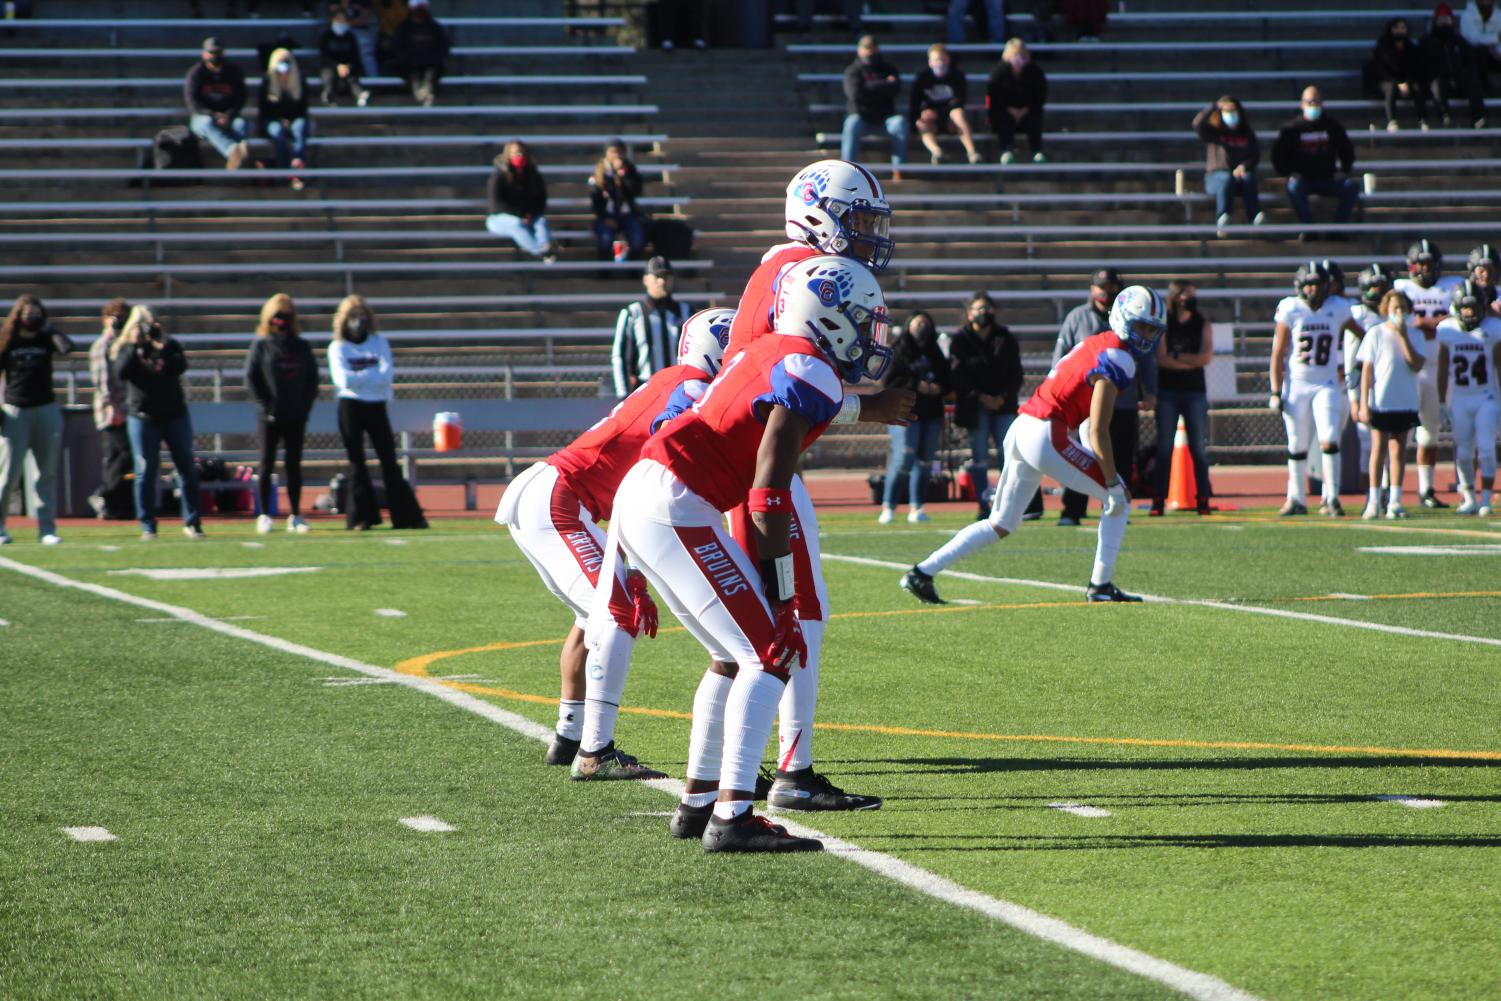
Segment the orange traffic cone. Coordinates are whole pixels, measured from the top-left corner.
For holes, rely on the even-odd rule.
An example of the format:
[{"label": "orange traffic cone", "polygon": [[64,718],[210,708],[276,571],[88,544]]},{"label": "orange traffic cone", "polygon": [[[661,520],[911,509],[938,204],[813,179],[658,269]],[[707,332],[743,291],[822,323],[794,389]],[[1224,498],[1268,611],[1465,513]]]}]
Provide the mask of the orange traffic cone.
[{"label": "orange traffic cone", "polygon": [[1169,493],[1166,507],[1171,510],[1191,510],[1197,508],[1197,493],[1195,477],[1184,420],[1180,416],[1175,434],[1170,473]]}]

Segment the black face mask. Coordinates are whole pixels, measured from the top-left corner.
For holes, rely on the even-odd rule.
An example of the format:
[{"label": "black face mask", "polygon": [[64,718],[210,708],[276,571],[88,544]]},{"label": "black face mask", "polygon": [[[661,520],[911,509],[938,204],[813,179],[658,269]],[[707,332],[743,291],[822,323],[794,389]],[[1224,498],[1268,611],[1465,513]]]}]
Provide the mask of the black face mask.
[{"label": "black face mask", "polygon": [[1185,310],[1189,312],[1194,312],[1197,308],[1197,301],[1196,297],[1186,297],[1180,299],[1178,305],[1180,310]]},{"label": "black face mask", "polygon": [[971,314],[971,322],[975,325],[981,327],[988,326],[992,324],[994,320],[994,312],[990,310],[986,309]]},{"label": "black face mask", "polygon": [[33,308],[28,308],[22,312],[20,318],[21,326],[28,330],[35,331],[42,329],[45,323],[44,313],[41,310]]},{"label": "black face mask", "polygon": [[368,321],[363,315],[356,315],[348,320],[346,324],[346,334],[350,340],[356,343],[362,343],[368,336]]}]

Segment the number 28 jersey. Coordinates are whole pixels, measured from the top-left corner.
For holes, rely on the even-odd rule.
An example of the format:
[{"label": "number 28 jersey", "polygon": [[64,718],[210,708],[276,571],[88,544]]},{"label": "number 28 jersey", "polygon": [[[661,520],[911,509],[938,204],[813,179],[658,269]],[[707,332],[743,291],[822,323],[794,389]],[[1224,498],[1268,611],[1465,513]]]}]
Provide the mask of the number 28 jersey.
[{"label": "number 28 jersey", "polygon": [[1437,330],[1437,342],[1447,349],[1449,372],[1449,393],[1451,401],[1473,398],[1497,399],[1496,373],[1492,371],[1496,345],[1501,342],[1501,319],[1488,314],[1474,331],[1464,331],[1456,318],[1450,317],[1440,323]]},{"label": "number 28 jersey", "polygon": [[1290,333],[1289,377],[1291,381],[1306,384],[1334,386],[1338,384],[1338,374],[1342,357],[1341,329],[1351,316],[1348,300],[1332,296],[1318,309],[1313,308],[1299,296],[1290,296],[1279,302],[1275,316],[1275,322],[1288,325]]}]

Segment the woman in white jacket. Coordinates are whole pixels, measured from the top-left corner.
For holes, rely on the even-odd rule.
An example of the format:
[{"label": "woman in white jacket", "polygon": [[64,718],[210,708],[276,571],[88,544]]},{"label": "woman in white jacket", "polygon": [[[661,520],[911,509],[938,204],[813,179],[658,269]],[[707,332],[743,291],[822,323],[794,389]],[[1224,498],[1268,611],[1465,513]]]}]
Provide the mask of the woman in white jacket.
[{"label": "woman in white jacket", "polygon": [[380,464],[393,529],[427,528],[427,523],[413,491],[400,473],[386,405],[392,398],[393,365],[389,343],[377,332],[374,314],[361,296],[351,294],[342,301],[334,317],[328,360],[332,380],[338,391],[338,427],[349,459],[346,528],[363,531],[381,524],[380,507],[365,460],[364,437],[368,435]]}]

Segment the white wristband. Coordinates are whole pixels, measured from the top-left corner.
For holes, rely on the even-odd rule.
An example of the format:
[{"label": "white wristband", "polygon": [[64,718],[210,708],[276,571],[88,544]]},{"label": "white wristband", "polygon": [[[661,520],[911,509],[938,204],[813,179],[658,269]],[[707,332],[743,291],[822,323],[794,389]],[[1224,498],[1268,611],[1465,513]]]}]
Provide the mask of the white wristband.
[{"label": "white wristband", "polygon": [[839,410],[831,420],[831,424],[850,424],[859,422],[861,409],[860,396],[853,394],[845,394]]}]

